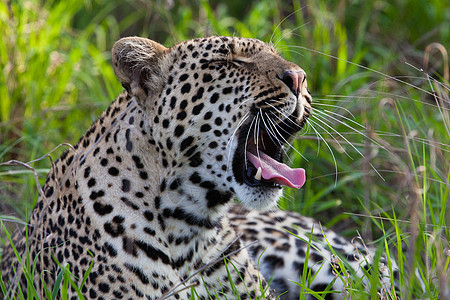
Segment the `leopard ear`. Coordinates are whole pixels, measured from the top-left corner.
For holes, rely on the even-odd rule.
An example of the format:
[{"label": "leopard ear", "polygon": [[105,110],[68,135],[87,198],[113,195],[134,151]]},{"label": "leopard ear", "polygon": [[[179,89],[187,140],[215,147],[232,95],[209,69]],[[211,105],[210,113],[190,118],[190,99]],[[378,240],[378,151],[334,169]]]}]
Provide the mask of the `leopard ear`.
[{"label": "leopard ear", "polygon": [[146,97],[149,88],[148,83],[149,79],[155,74],[160,74],[160,70],[159,61],[168,49],[160,44],[146,38],[134,37],[128,37],[121,39],[115,43],[112,49],[112,62],[115,73],[121,81],[123,86],[127,90],[129,94],[137,96],[138,98],[145,99],[140,97]]}]

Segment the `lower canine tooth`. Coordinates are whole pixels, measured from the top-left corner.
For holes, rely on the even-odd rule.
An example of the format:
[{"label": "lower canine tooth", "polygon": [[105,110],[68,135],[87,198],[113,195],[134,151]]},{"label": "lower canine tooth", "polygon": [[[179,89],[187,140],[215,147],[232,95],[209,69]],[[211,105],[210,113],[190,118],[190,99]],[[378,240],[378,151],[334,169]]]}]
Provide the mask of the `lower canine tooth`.
[{"label": "lower canine tooth", "polygon": [[259,167],[256,173],[255,178],[256,180],[260,181],[262,177],[261,178],[262,171],[261,167]]}]

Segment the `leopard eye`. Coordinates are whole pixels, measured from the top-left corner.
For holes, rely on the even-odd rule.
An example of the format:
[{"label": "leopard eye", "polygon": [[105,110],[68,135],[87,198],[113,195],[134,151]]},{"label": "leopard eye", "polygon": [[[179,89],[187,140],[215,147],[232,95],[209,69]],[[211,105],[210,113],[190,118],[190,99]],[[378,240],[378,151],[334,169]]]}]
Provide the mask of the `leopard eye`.
[{"label": "leopard eye", "polygon": [[209,62],[210,68],[211,69],[219,70],[223,68],[221,67],[232,65],[238,66],[242,66],[247,63],[242,61],[236,60],[213,60]]},{"label": "leopard eye", "polygon": [[247,65],[247,62],[238,60],[233,60],[232,63],[237,66],[242,66]]},{"label": "leopard eye", "polygon": [[224,66],[228,65],[229,62],[225,60],[212,60],[214,61],[210,61],[209,66],[210,64],[210,69],[214,69],[219,70]]}]

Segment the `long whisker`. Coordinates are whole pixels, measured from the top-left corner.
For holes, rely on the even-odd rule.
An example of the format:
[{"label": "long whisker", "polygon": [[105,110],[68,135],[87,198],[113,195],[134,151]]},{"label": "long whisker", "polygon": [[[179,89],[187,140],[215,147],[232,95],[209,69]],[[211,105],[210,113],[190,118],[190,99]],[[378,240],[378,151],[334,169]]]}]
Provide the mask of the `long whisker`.
[{"label": "long whisker", "polygon": [[269,126],[267,125],[265,120],[264,117],[264,113],[268,118],[267,114],[262,112],[262,109],[260,109],[261,118],[265,128],[267,132],[269,137],[273,143],[273,144],[277,144],[281,147],[283,145],[280,141],[276,136]]},{"label": "long whisker", "polygon": [[304,7],[302,7],[294,11],[282,19],[280,22],[273,31],[269,41],[269,43],[273,45],[273,38],[276,31],[284,22],[286,20],[290,17],[295,14],[299,11],[303,10]]},{"label": "long whisker", "polygon": [[[337,109],[341,109],[345,111],[349,114],[355,119],[355,117],[352,112],[348,109],[341,106],[334,105],[330,104],[320,103],[314,103],[313,106],[321,106],[332,107]],[[327,112],[329,112],[328,110]]]},{"label": "long whisker", "polygon": [[241,119],[238,123],[232,135],[230,140],[227,143],[226,148],[228,148],[233,141],[234,137],[235,136],[238,129],[239,129],[249,116],[249,112],[246,112],[246,113]]},{"label": "long whisker", "polygon": [[348,121],[364,129],[365,129],[365,126],[352,119],[345,116],[332,111],[321,108],[317,108],[318,111],[323,113],[330,114],[343,118],[343,119]]},{"label": "long whisker", "polygon": [[251,131],[253,125],[255,121],[255,118],[253,118],[247,133],[246,138],[245,144],[244,147],[244,156],[245,166],[247,170],[247,148],[249,135]]},{"label": "long whisker", "polygon": [[[370,100],[377,99],[377,97],[360,97],[344,96],[340,98],[341,97],[335,96],[330,96],[330,98],[319,98],[318,96],[314,96],[314,100],[313,105],[314,105],[321,102],[320,101],[332,102],[345,103],[355,103],[355,100],[361,100],[359,99]],[[333,97],[336,97],[336,99],[331,98]],[[321,96],[324,97],[328,97],[326,96]],[[349,99],[350,100],[345,100],[345,99]]]},{"label": "long whisker", "polygon": [[261,165],[261,160],[259,148],[258,142],[259,144],[259,139],[260,133],[259,135],[260,125],[260,121],[258,117],[259,117],[260,113],[260,111],[258,111],[257,118],[257,122],[255,126],[256,138],[256,149],[257,155],[260,163]]},{"label": "long whisker", "polygon": [[245,100],[238,105],[238,108],[242,107],[242,104],[243,106],[246,102],[254,100],[255,99],[250,98],[250,99]]},{"label": "long whisker", "polygon": [[[272,112],[268,112],[270,113],[282,123],[284,120],[279,117],[279,116]],[[291,134],[285,129],[281,127],[278,129],[280,129],[285,133],[289,135]],[[292,129],[294,129],[291,126],[287,125],[288,126]],[[277,126],[276,122],[275,125],[276,126]],[[279,134],[278,130],[277,131]]]},{"label": "long whisker", "polygon": [[[374,96],[370,96],[354,95],[343,95],[335,94],[332,94],[328,95],[321,95],[325,97],[340,98],[358,99],[375,99],[378,98]],[[322,99],[320,98],[314,98],[314,100],[318,99]],[[326,99],[328,98],[324,99],[322,100],[328,100]],[[338,101],[342,101],[340,100],[335,100]]]},{"label": "long whisker", "polygon": [[277,51],[282,52],[291,52],[299,55],[300,56],[304,56],[304,54],[298,51],[291,49],[281,49],[277,48]]},{"label": "long whisker", "polygon": [[[285,123],[289,128],[295,130],[297,127],[298,129],[298,124],[293,121],[294,120],[289,119],[289,117],[285,114],[275,107],[273,107],[273,109],[284,117],[284,119],[279,116],[273,112],[269,112],[272,114],[281,122],[277,124],[279,124],[283,123],[285,121],[291,122],[290,123],[295,125],[295,127],[286,123]],[[286,132],[288,132],[284,130],[285,129],[282,129]]]},{"label": "long whisker", "polygon": [[272,123],[272,128],[276,130],[281,139],[291,148],[304,159],[307,161],[308,161],[301,153],[286,140],[278,130],[276,124],[273,123],[273,119],[272,121],[268,116],[268,121]]},{"label": "long whisker", "polygon": [[269,103],[266,104],[268,105],[274,109],[276,111],[282,115],[282,116],[286,119],[282,120],[279,118],[277,119],[280,119],[282,121],[286,120],[290,122],[296,126],[297,127],[293,127],[288,125],[291,129],[296,129],[294,128],[298,127],[298,124],[293,121],[283,112],[278,109],[274,106]]},{"label": "long whisker", "polygon": [[285,33],[274,43],[274,47],[276,48],[279,42],[283,40],[286,36],[299,29],[309,24],[311,22],[307,22],[307,23],[302,24],[292,29]]},{"label": "long whisker", "polygon": [[332,156],[334,162],[335,168],[335,187],[337,184],[338,174],[338,170],[336,158],[335,159],[334,153],[331,148],[327,142],[317,130],[316,130],[311,122],[313,120],[308,119],[307,121],[310,125],[311,127],[319,138],[322,139],[329,150]]},{"label": "long whisker", "polygon": [[[365,156],[361,153],[359,149],[358,149],[343,136],[339,133],[336,130],[335,132],[351,145],[354,150],[358,152],[357,153],[361,155],[361,157],[365,158]],[[383,149],[389,152],[390,151],[373,139],[362,133],[360,133],[374,143],[378,146],[379,146]],[[336,118],[334,118],[318,110],[317,112],[319,112],[319,115],[316,114],[315,116],[318,121],[319,119],[320,114],[322,114],[322,116],[330,117],[334,119]],[[384,178],[381,175],[373,165],[372,163],[368,162],[368,163],[374,170],[379,176],[384,182]],[[336,119],[337,121],[347,126],[348,126],[346,123],[340,122],[341,121]],[[323,120],[326,120],[326,118],[323,118],[322,122],[322,123],[326,124],[325,123]]]},{"label": "long whisker", "polygon": [[[262,113],[262,119],[265,127],[268,133],[269,137],[272,141],[275,144],[279,144],[279,146],[282,146],[284,144],[280,141],[279,140],[271,129],[270,126],[267,125],[264,119],[264,117]],[[265,114],[267,118],[269,118],[267,114],[268,113],[264,113]]]},{"label": "long whisker", "polygon": [[[316,110],[316,112],[317,112],[324,115],[328,118],[332,119],[339,123],[356,132],[363,136],[378,146],[382,149],[388,152],[390,151],[387,149],[377,141],[370,137],[366,135],[366,134],[359,130],[336,118],[320,110]],[[362,125],[356,122],[354,122],[360,126],[362,126]],[[353,121],[353,120],[347,118],[348,120]],[[311,115],[314,117],[315,117],[315,115]]]},{"label": "long whisker", "polygon": [[241,119],[237,125],[231,137],[227,143],[226,148],[228,148],[227,166],[227,171],[228,171],[230,164],[229,166],[231,155],[231,146],[237,131],[248,118],[250,116],[249,112],[246,112],[246,113]]},{"label": "long whisker", "polygon": [[[273,135],[276,140],[276,141],[280,146],[285,155],[285,157],[289,157],[288,158],[291,163],[293,163],[291,159],[287,154],[286,150],[284,149],[283,144],[276,136],[276,134],[274,134],[271,128],[271,124],[269,122],[268,126],[265,122],[263,115],[262,114],[262,118],[265,128],[266,128],[268,133],[269,133],[269,136],[274,143],[275,143],[272,138],[271,136]],[[265,113],[266,116],[268,120],[268,122],[271,121],[268,115]]]},{"label": "long whisker", "polygon": [[[314,120],[309,120],[310,122],[321,129],[326,133],[331,136],[334,141],[339,145],[342,150],[349,158],[353,160],[353,159],[350,155],[341,144],[335,137],[335,136],[317,122],[312,121]],[[351,144],[345,137],[341,136],[339,132],[331,126],[320,119],[318,117],[317,120],[318,121],[320,122],[337,134],[343,138],[347,143]]]}]

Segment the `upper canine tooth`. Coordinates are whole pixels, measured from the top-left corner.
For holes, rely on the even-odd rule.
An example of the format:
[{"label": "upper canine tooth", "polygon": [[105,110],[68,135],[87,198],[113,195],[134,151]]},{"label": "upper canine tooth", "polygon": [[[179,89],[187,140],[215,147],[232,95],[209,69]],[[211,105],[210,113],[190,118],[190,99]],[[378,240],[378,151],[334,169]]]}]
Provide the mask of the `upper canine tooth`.
[{"label": "upper canine tooth", "polygon": [[256,173],[255,178],[256,180],[260,181],[262,177],[261,176],[262,172],[262,168],[260,167],[259,167]]}]

